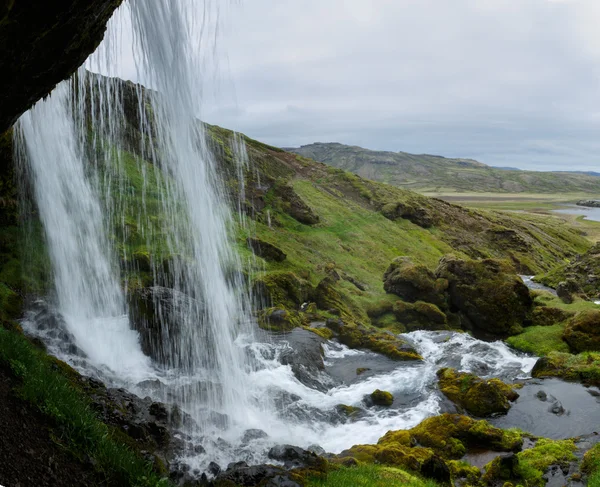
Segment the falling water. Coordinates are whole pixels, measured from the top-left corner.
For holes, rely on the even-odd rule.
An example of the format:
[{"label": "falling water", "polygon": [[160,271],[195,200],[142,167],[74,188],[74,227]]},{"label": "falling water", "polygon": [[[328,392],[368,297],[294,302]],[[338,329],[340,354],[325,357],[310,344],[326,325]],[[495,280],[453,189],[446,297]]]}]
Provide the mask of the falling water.
[{"label": "falling water", "polygon": [[98,202],[97,189],[87,174],[82,152],[71,115],[72,109],[68,84],[62,83],[48,99],[39,103],[20,119],[19,128],[26,144],[27,158],[31,165],[38,208],[45,230],[54,270],[57,301],[69,331],[73,334],[79,347],[97,364],[107,366],[115,372],[127,375],[139,373],[148,367],[150,361],[141,352],[136,333],[129,329],[123,292],[120,287],[118,270],[113,262],[110,245],[104,230],[102,211]]}]

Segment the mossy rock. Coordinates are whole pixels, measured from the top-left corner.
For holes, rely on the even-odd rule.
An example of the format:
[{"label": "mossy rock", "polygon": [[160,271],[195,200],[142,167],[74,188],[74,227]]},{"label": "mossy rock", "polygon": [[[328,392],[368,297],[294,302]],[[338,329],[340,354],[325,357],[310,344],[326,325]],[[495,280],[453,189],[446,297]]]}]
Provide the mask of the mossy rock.
[{"label": "mossy rock", "polygon": [[415,206],[402,202],[394,202],[390,203],[387,203],[382,207],[381,212],[385,217],[393,221],[394,221],[400,218],[405,219],[423,228],[431,228],[435,223],[435,219],[427,208]]},{"label": "mossy rock", "polygon": [[255,295],[265,300],[267,306],[278,306],[290,309],[297,308],[308,300],[312,292],[312,288],[309,283],[292,272],[282,271],[272,271],[265,274],[255,279],[253,285],[253,291]]},{"label": "mossy rock", "polygon": [[283,308],[273,307],[275,308],[270,308],[260,311],[258,317],[258,323],[261,328],[273,331],[290,331],[295,328],[305,325],[299,312],[294,311],[290,311]]},{"label": "mossy rock", "polygon": [[534,366],[531,373],[533,377],[539,378],[550,377],[558,377],[570,381],[578,381],[588,385],[600,385],[600,353],[590,352],[586,352],[576,355],[558,352],[551,352],[546,356],[539,359]]},{"label": "mossy rock", "polygon": [[529,324],[529,316],[532,310],[533,302],[529,290],[522,281],[509,262],[495,259],[473,260],[460,259],[453,256],[442,257],[435,275],[448,280],[451,306],[460,313],[464,327],[479,330],[495,335],[505,336],[520,332],[523,326]]},{"label": "mossy rock", "polygon": [[485,449],[495,451],[518,451],[522,447],[523,441],[522,436],[519,432],[512,430],[504,430],[494,427],[484,420],[478,420],[462,415],[448,413],[426,419],[418,425],[410,430],[411,436],[421,445],[433,449],[438,455],[448,459],[460,459],[470,449]]},{"label": "mossy rock", "polygon": [[340,342],[351,348],[366,349],[382,354],[393,360],[422,360],[422,358],[412,346],[392,333],[382,332],[353,323],[347,323],[340,319],[327,319],[327,326],[335,332],[337,337]]},{"label": "mossy rock", "polygon": [[274,190],[275,195],[279,198],[282,211],[283,211],[299,222],[306,225],[313,225],[319,223],[320,219],[314,210],[307,204],[303,200],[295,191],[292,186],[285,184],[277,184]]},{"label": "mossy rock", "polygon": [[393,306],[394,315],[399,322],[406,326],[407,331],[422,330],[445,330],[449,329],[446,315],[434,304],[418,301],[415,303],[408,303],[401,301],[397,301]]},{"label": "mossy rock", "polygon": [[250,238],[250,237],[245,240],[250,250],[257,256],[262,258],[267,261],[274,262],[283,262],[286,258],[286,254],[280,249],[274,245],[267,242],[263,240],[256,238]]},{"label": "mossy rock", "polygon": [[562,337],[572,351],[576,353],[587,351],[600,351],[600,310],[591,309],[578,312],[568,323],[563,333]]},{"label": "mossy rock", "polygon": [[555,307],[545,306],[536,306],[533,310],[531,317],[531,322],[532,326],[552,326],[563,322],[574,316],[574,312]]},{"label": "mossy rock", "polygon": [[484,380],[472,374],[458,372],[454,369],[448,368],[442,368],[437,373],[440,391],[456,404],[475,416],[485,417],[501,413],[507,413],[511,406],[509,401],[515,401],[519,396],[511,387],[498,379]]},{"label": "mossy rock", "polygon": [[373,405],[385,407],[389,407],[393,404],[394,398],[392,394],[387,391],[382,391],[377,389],[369,395],[370,399]]},{"label": "mossy rock", "polygon": [[424,301],[435,304],[441,307],[446,307],[446,297],[444,293],[448,283],[443,279],[437,279],[431,270],[423,265],[414,264],[409,257],[399,257],[394,259],[384,274],[383,278],[384,284],[384,290],[389,294],[394,294],[399,297],[408,302]]}]

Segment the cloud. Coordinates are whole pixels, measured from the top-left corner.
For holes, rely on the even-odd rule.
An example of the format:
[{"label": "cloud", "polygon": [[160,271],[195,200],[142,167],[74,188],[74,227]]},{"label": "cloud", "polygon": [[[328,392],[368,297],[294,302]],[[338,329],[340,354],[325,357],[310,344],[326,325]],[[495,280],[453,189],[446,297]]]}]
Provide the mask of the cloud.
[{"label": "cloud", "polygon": [[359,0],[248,0],[225,11],[217,52],[219,77],[210,71],[204,87],[205,105],[201,116],[209,122],[235,129],[274,145],[291,146],[317,141],[337,141],[375,149],[396,150],[476,158],[486,163],[543,169],[598,169],[600,130],[600,2],[593,0]]}]

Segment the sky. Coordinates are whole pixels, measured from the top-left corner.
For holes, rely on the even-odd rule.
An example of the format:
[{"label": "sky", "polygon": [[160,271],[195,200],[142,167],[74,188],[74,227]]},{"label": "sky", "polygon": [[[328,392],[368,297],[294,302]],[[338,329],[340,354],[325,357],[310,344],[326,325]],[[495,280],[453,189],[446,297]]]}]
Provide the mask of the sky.
[{"label": "sky", "polygon": [[202,118],[276,146],[293,147],[314,142],[338,142],[373,149],[473,158],[492,165],[541,170],[600,170],[600,0],[246,0],[233,2],[222,16],[218,37],[218,67],[207,70]]}]

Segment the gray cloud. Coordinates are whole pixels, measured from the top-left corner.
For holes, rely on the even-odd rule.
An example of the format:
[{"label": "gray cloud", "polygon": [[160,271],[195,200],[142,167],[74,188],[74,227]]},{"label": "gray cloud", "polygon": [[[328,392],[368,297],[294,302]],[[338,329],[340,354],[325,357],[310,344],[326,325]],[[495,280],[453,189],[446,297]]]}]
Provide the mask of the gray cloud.
[{"label": "gray cloud", "polygon": [[219,76],[206,76],[204,119],[278,146],[291,146],[318,141],[336,141],[375,149],[394,150],[476,158],[486,163],[541,169],[600,169],[600,30],[600,2],[593,0],[274,0],[248,0],[227,10],[218,46]]}]

